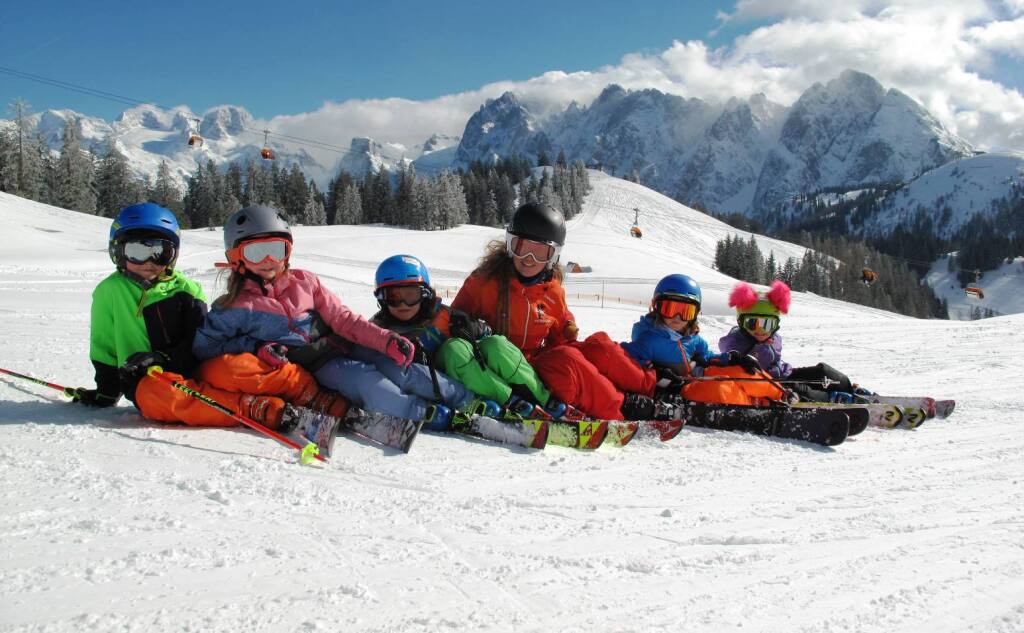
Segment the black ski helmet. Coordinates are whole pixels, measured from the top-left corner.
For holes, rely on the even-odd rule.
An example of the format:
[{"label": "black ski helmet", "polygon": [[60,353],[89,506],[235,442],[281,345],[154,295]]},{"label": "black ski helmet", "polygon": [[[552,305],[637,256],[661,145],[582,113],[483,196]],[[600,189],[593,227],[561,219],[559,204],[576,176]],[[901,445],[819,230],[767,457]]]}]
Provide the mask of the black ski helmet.
[{"label": "black ski helmet", "polygon": [[545,242],[564,247],[566,232],[565,219],[559,211],[543,203],[530,202],[522,205],[516,210],[507,229],[509,234],[540,242]]}]

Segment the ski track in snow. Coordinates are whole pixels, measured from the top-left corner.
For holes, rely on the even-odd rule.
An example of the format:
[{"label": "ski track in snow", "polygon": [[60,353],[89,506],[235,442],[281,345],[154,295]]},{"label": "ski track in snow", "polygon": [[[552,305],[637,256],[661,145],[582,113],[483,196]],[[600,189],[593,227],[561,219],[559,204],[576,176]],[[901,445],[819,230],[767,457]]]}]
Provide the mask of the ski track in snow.
[{"label": "ski track in snow", "polygon": [[[461,437],[422,433],[408,456],[340,436],[330,464],[302,468],[290,450],[245,430],[199,429],[148,423],[131,406],[99,411],[69,406],[52,390],[0,376],[0,631],[579,631],[711,631],[1014,632],[1024,630],[1024,453],[1017,360],[1024,355],[1021,315],[971,322],[918,321],[798,293],[784,325],[786,359],[798,365],[825,360],[882,393],[956,397],[957,409],[948,420],[928,420],[915,431],[870,429],[835,448],[701,429],[686,429],[670,443],[639,439],[623,449],[582,453],[556,447],[534,452]],[[75,254],[49,264],[38,242],[55,234],[17,227],[44,225],[33,204],[0,194],[0,213],[14,228],[22,255],[0,254],[0,318],[5,334],[3,366],[63,384],[88,384],[88,296],[106,268],[97,219],[64,212],[49,215],[81,229],[64,234]],[[621,236],[632,222],[631,210],[598,206],[601,199],[650,204],[646,189],[597,176],[586,214],[569,231],[572,257],[595,264],[595,277],[646,279],[670,272],[684,228],[664,217],[646,223],[644,241]],[[375,263],[395,249],[396,232],[357,226],[361,250],[325,246],[308,254],[311,268],[364,315],[375,307],[368,288]],[[714,345],[733,323],[724,303],[731,281],[706,268],[710,257],[703,244],[681,266],[708,287],[702,333]],[[572,307],[587,332],[603,329],[623,340],[641,308],[580,302]],[[480,248],[457,259],[443,235],[406,233],[420,255],[454,278],[471,268]],[[188,262],[214,295],[213,254]],[[185,247],[212,250],[219,233],[187,232]],[[481,244],[493,234],[478,229],[455,231],[457,239]],[[347,227],[299,229],[315,236],[346,235]],[[651,285],[622,285],[643,299]],[[654,264],[636,261],[646,251]]]}]

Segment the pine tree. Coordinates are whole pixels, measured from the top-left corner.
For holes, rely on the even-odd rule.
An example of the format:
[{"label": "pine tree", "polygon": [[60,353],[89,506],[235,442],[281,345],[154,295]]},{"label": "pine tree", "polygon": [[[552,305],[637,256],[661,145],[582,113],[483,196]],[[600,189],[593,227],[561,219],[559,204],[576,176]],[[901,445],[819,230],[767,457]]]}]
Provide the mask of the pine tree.
[{"label": "pine tree", "polygon": [[76,120],[67,120],[62,137],[62,146],[56,170],[56,193],[59,205],[64,208],[89,213],[95,213],[96,203],[93,157],[89,152],[81,148]]},{"label": "pine tree", "polygon": [[6,137],[6,148],[0,148],[0,188],[25,198],[39,200],[43,193],[44,181],[43,147],[37,134],[33,132],[29,117],[31,111],[28,103],[20,99],[16,99],[9,107],[13,118],[6,134],[0,129],[0,137]]},{"label": "pine tree", "polygon": [[326,224],[326,213],[321,199],[315,185],[311,180],[309,187],[306,205],[301,215],[301,220],[302,224],[310,226],[322,226]]},{"label": "pine tree", "polygon": [[166,160],[161,160],[155,181],[148,193],[149,200],[172,211],[181,221],[183,213],[183,206],[182,195],[171,173]]},{"label": "pine tree", "polygon": [[116,216],[122,208],[144,201],[145,190],[140,181],[131,173],[126,159],[117,149],[115,145],[111,140],[108,144],[106,153],[97,165],[96,176],[97,192],[96,211],[98,215],[112,218]]}]

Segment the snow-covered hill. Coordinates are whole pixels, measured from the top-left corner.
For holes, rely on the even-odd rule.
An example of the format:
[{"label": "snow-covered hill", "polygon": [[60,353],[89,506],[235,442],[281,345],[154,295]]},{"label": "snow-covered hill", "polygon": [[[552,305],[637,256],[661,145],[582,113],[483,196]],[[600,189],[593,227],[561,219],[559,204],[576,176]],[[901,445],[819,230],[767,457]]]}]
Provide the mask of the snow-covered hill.
[{"label": "snow-covered hill", "polygon": [[948,258],[944,257],[934,263],[925,278],[937,296],[946,300],[949,307],[950,319],[971,319],[977,308],[981,311],[991,310],[995,315],[1003,315],[1024,313],[1024,257],[1019,257],[991,271],[985,271],[980,280],[969,285],[982,289],[982,296],[966,293],[960,285],[956,272],[950,272]]},{"label": "snow-covered hill", "polygon": [[[244,430],[198,429],[147,423],[129,405],[99,412],[70,405],[45,388],[0,377],[0,629],[7,631],[517,631],[897,631],[1004,632],[1024,630],[1024,485],[1017,361],[1024,353],[1024,314],[972,322],[921,321],[799,293],[783,326],[787,359],[800,365],[826,360],[879,391],[956,397],[958,408],[950,420],[931,420],[915,431],[870,429],[834,449],[731,433],[688,430],[668,444],[636,442],[622,450],[583,454],[555,447],[534,453],[456,437],[423,434],[407,456],[341,437],[330,465],[302,468],[287,449]],[[596,174],[584,211],[570,226],[565,257],[595,267],[568,284],[570,302],[585,335],[601,329],[622,340],[641,311],[657,277],[685,271],[706,288],[702,332],[713,344],[734,321],[724,299],[731,281],[710,269],[714,239],[729,229],[642,187]],[[0,318],[4,367],[67,385],[89,385],[88,334],[90,291],[112,268],[106,254],[107,221],[0,194],[5,246],[0,251]],[[425,258],[438,285],[458,284],[497,230],[471,226],[421,233],[377,226],[296,227],[294,265],[319,272],[326,285],[364,315],[373,311],[372,275],[379,260],[398,251]],[[185,231],[180,266],[214,297],[221,287],[213,263],[222,256],[220,231]],[[602,282],[624,300],[601,302],[585,295]],[[642,208],[643,240],[627,236],[634,207]],[[797,246],[763,240],[780,254],[801,252]]]}]

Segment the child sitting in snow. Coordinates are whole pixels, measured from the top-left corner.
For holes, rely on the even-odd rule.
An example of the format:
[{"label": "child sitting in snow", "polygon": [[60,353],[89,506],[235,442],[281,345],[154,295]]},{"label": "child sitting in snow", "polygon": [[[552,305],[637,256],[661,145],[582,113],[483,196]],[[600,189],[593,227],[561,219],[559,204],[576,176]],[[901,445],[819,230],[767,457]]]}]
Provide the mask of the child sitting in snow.
[{"label": "child sitting in snow", "polygon": [[778,333],[781,315],[787,314],[791,303],[791,291],[783,281],[775,280],[767,292],[761,294],[745,282],[738,283],[730,294],[729,305],[737,310],[737,326],[719,340],[719,350],[724,353],[735,353],[754,356],[764,370],[774,378],[817,382],[791,384],[792,390],[801,400],[821,402],[836,401],[851,401],[854,387],[846,375],[823,363],[808,367],[794,368],[782,360],[782,340]]},{"label": "child sitting in snow", "polygon": [[533,416],[536,405],[549,403],[551,395],[522,353],[503,336],[493,335],[487,323],[470,317],[443,304],[431,285],[428,268],[418,258],[408,255],[396,255],[383,260],[376,271],[375,292],[380,310],[370,321],[409,337],[416,347],[416,362],[426,365],[441,387],[449,376],[486,400],[477,402],[486,406],[481,410],[471,412],[494,416],[507,412],[525,417]]},{"label": "child sitting in snow", "polygon": [[[432,423],[445,414],[445,408],[434,406],[432,382],[423,366],[411,366],[415,346],[400,334],[384,329],[353,312],[311,272],[289,268],[293,234],[280,211],[267,206],[253,206],[238,211],[227,220],[224,231],[225,246],[232,270],[226,295],[218,299],[195,339],[194,351],[201,360],[229,356],[258,357],[262,364],[252,370],[264,372],[297,364],[313,373],[317,381],[365,410]],[[459,384],[450,381],[444,400],[466,404],[473,396]]]},{"label": "child sitting in snow", "polygon": [[[90,357],[95,368],[96,389],[76,388],[73,401],[90,406],[105,407],[115,405],[123,393],[146,418],[167,422],[180,422],[195,426],[234,426],[238,422],[146,372],[158,364],[171,378],[210,397],[226,407],[280,432],[299,431],[315,441],[321,439],[320,427],[331,422],[327,417],[296,407],[286,406],[286,401],[302,405],[312,405],[319,388],[310,374],[293,370],[273,372],[257,384],[240,378],[232,381],[211,380],[230,368],[198,367],[192,352],[193,339],[206,314],[205,297],[199,285],[174,269],[180,246],[179,226],[172,212],[153,203],[142,203],[123,208],[113,222],[109,233],[108,250],[117,270],[98,284],[93,293],[90,329]],[[318,400],[327,405],[348,405],[335,395],[323,394]]]}]

